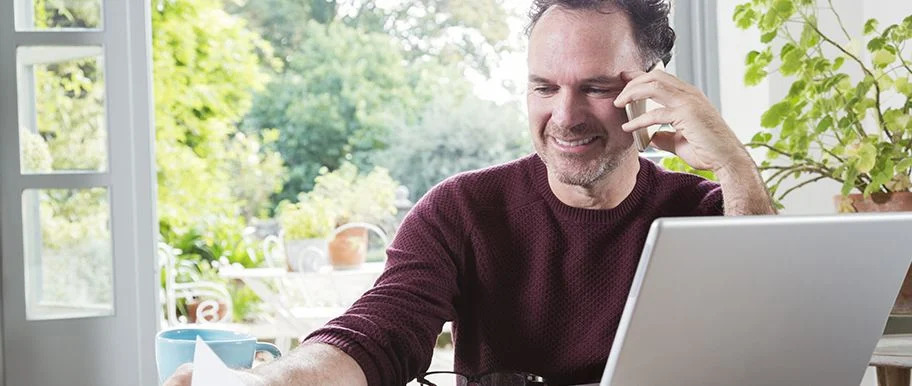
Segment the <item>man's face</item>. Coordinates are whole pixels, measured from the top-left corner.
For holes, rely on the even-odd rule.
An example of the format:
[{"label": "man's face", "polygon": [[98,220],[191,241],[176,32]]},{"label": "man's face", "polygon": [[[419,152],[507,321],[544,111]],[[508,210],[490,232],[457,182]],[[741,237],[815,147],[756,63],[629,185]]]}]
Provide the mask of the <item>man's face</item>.
[{"label": "man's face", "polygon": [[625,85],[619,76],[622,71],[643,70],[627,14],[610,8],[599,12],[591,10],[567,10],[554,6],[540,18],[531,33],[528,53],[529,85],[527,99],[531,134],[536,151],[548,167],[549,171],[565,184],[589,186],[598,181],[616,168],[622,159],[634,150],[632,134],[623,132],[620,126],[627,120],[624,110],[613,107],[613,101]]}]

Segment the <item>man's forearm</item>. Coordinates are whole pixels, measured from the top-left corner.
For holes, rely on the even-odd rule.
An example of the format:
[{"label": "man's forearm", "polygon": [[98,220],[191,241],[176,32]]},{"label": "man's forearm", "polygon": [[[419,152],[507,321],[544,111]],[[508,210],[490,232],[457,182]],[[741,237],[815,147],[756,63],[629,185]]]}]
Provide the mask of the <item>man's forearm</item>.
[{"label": "man's forearm", "polygon": [[716,171],[715,172],[723,191],[724,215],[755,215],[776,214],[776,210],[768,191],[757,168],[750,156],[745,152],[744,157],[740,157],[735,161]]},{"label": "man's forearm", "polygon": [[321,343],[305,343],[281,359],[268,364],[256,367],[252,372],[258,376],[262,386],[285,385],[367,385],[367,381],[364,373],[356,361],[350,356],[334,346]]}]

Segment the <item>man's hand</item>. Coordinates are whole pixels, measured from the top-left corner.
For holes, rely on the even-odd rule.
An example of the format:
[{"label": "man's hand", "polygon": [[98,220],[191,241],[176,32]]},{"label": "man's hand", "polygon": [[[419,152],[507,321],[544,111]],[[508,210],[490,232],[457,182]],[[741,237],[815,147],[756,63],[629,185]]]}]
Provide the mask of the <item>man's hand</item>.
[{"label": "man's hand", "polygon": [[[334,346],[321,343],[304,343],[286,356],[278,360],[259,366],[252,370],[246,371],[235,370],[243,385],[252,386],[291,385],[366,386],[367,382],[364,372],[355,360]],[[162,386],[190,386],[193,368],[191,364],[184,364],[178,368],[172,376]]]},{"label": "man's hand", "polygon": [[190,386],[191,384],[193,367],[192,364],[187,363],[180,366],[163,384],[163,386]]},{"label": "man's hand", "polygon": [[676,154],[692,167],[717,172],[732,165],[743,164],[750,158],[743,146],[702,92],[696,88],[661,70],[657,69],[647,73],[640,71],[623,72],[621,78],[628,83],[614,101],[615,107],[622,108],[627,104],[637,100],[650,99],[664,106],[646,113],[622,125],[622,129],[629,132],[656,124],[670,124],[677,132],[657,132],[652,143],[659,148]]},{"label": "man's hand", "polygon": [[656,124],[670,124],[676,132],[657,132],[651,142],[660,149],[674,153],[695,169],[712,170],[718,178],[723,190],[724,211],[727,215],[775,214],[776,210],[763,181],[750,155],[702,92],[692,86],[661,70],[654,70],[647,73],[640,71],[623,72],[621,78],[628,82],[613,104],[620,109],[632,101],[648,98],[664,106],[646,113],[622,125],[622,129],[629,132]]},{"label": "man's hand", "polygon": [[[193,365],[189,363],[180,366],[171,377],[164,382],[163,386],[190,386],[192,381]],[[260,376],[244,371],[235,371],[242,384],[248,386],[257,386],[264,385],[265,381]]]}]

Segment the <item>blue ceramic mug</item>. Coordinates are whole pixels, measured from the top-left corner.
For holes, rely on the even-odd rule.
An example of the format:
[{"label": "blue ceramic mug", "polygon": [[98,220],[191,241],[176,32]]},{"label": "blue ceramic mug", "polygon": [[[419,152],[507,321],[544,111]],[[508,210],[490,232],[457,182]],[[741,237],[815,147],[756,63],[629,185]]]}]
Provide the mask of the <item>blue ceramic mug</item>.
[{"label": "blue ceramic mug", "polygon": [[263,351],[271,353],[276,358],[281,356],[280,350],[274,345],[267,343],[257,342],[255,337],[246,334],[223,330],[202,328],[181,328],[158,332],[156,339],[156,359],[160,383],[162,383],[172,375],[181,364],[193,362],[196,340],[197,336],[208,344],[218,357],[222,359],[228,367],[238,369],[251,367],[256,352]]}]

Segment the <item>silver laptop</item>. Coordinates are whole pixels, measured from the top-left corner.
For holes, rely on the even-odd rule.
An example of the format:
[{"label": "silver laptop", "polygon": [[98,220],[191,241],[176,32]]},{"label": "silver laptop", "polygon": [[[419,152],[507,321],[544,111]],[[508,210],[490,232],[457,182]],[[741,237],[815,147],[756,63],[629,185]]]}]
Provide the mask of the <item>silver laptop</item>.
[{"label": "silver laptop", "polygon": [[859,385],[912,258],[912,213],[788,217],[784,216],[689,218],[657,219],[651,227],[601,382],[601,386],[686,385]]}]

